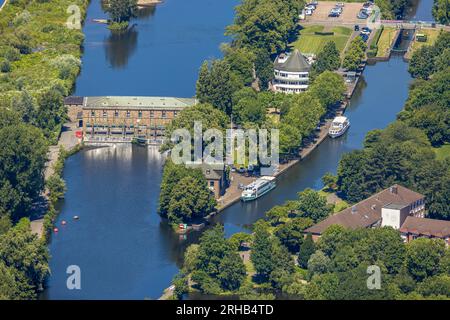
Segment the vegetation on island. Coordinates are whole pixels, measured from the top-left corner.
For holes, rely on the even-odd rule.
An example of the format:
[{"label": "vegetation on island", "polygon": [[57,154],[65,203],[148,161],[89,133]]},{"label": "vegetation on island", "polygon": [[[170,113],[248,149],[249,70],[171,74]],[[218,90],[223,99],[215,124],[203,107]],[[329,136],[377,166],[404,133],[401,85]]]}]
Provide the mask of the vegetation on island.
[{"label": "vegetation on island", "polygon": [[120,31],[128,28],[129,20],[135,16],[138,9],[137,4],[137,0],[104,0],[102,4],[104,9],[108,14],[110,18],[109,25],[108,27],[113,31]]},{"label": "vegetation on island", "polygon": [[162,178],[158,213],[163,216],[168,218],[170,222],[174,224],[184,222],[190,222],[196,219],[201,218],[213,211],[215,207],[216,202],[207,185],[207,182],[200,169],[195,169],[187,168],[182,164],[175,164],[168,158],[164,167],[163,178]]},{"label": "vegetation on island", "polygon": [[[81,25],[88,2],[83,0],[69,1],[63,0],[56,2],[15,0],[8,2],[2,10],[0,17],[0,203],[0,299],[35,299],[43,287],[45,279],[49,273],[48,264],[49,255],[46,246],[46,237],[39,239],[32,234],[29,219],[42,212],[36,212],[42,203],[45,188],[49,193],[49,207],[45,219],[45,227],[49,228],[55,215],[54,202],[63,195],[65,188],[64,182],[57,173],[45,182],[44,174],[48,145],[56,143],[63,123],[66,119],[66,111],[63,105],[63,97],[70,93],[80,69],[81,45],[84,37],[80,29],[71,27]],[[78,5],[79,15],[75,11],[68,13],[67,8],[73,4]]]}]

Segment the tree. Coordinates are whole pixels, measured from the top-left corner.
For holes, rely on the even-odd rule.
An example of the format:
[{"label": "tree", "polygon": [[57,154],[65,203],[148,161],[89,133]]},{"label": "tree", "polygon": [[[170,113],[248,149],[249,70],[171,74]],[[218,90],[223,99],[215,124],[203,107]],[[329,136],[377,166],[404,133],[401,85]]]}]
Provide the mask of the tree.
[{"label": "tree", "polygon": [[29,222],[24,222],[25,226],[12,228],[6,233],[0,236],[0,264],[2,263],[8,268],[15,278],[15,285],[17,288],[15,299],[32,299],[36,298],[37,292],[42,289],[45,280],[49,273],[49,269],[48,265],[49,257],[48,249],[43,242],[38,240],[35,234],[34,236],[29,229]]},{"label": "tree", "polygon": [[413,77],[418,78],[424,79],[428,79],[431,74],[435,72],[435,65],[432,63],[430,63],[435,57],[437,53],[435,48],[432,46],[423,46],[418,49],[414,51],[409,64],[408,70]]},{"label": "tree", "polygon": [[191,244],[186,250],[184,254],[183,269],[184,270],[188,273],[194,271],[196,266],[198,262],[199,249],[199,245],[197,244]]},{"label": "tree", "polygon": [[25,90],[21,92],[20,96],[17,96],[12,99],[11,104],[12,109],[17,111],[18,113],[21,117],[23,122],[28,123],[32,123],[34,120],[36,109],[35,103],[32,96]]},{"label": "tree", "polygon": [[304,236],[303,231],[308,227],[312,226],[313,222],[310,218],[296,218],[277,227],[275,231],[275,235],[286,248],[292,253],[297,253],[302,245]]},{"label": "tree", "polygon": [[214,60],[210,63],[205,61],[200,68],[199,77],[196,86],[196,93],[197,97],[201,103],[209,103],[215,107],[229,115],[231,114],[232,98],[233,93],[237,90],[236,83],[233,83],[233,79],[230,67],[226,61],[222,60]]},{"label": "tree", "polygon": [[330,258],[325,255],[321,250],[318,250],[313,253],[309,259],[307,264],[308,270],[311,275],[316,274],[321,274],[325,273],[329,271],[331,267],[331,262]]},{"label": "tree", "polygon": [[223,226],[218,224],[211,229],[206,231],[205,232],[200,239],[199,249],[198,250],[197,269],[205,272],[209,276],[216,279],[222,270],[220,267],[223,258],[231,252],[231,248],[229,243],[224,237]]},{"label": "tree", "polygon": [[363,41],[361,37],[355,37],[351,42],[347,51],[346,52],[343,63],[343,68],[344,68],[350,71],[356,71],[359,67],[361,63],[365,56],[365,51],[367,47],[366,43]]},{"label": "tree", "polygon": [[110,18],[113,22],[119,23],[129,21],[133,17],[134,17],[137,11],[137,0],[107,0],[105,10],[109,14]]},{"label": "tree", "polygon": [[220,264],[219,268],[220,272],[218,275],[218,279],[220,280],[222,288],[233,291],[239,289],[244,280],[246,276],[246,269],[244,264],[240,256],[235,252],[230,252],[223,258]]},{"label": "tree", "polygon": [[308,188],[298,194],[299,198],[298,205],[298,209],[300,213],[301,213],[303,217],[311,218],[315,223],[324,219],[330,214],[330,207],[327,205],[326,198],[318,193],[318,192]]},{"label": "tree", "polygon": [[280,223],[283,218],[287,218],[289,214],[289,213],[288,209],[284,206],[275,206],[270,209],[270,210],[266,212],[266,216],[274,226]]},{"label": "tree", "polygon": [[343,78],[339,74],[329,71],[325,71],[316,78],[312,84],[309,89],[312,95],[317,97],[322,105],[329,111],[338,106],[343,99],[346,91],[346,87]]},{"label": "tree", "polygon": [[[191,221],[193,218],[205,216],[213,210],[215,206],[215,200],[208,187],[205,178],[200,179],[190,176],[186,176],[177,183],[172,190],[167,213],[169,220],[176,222],[184,222]],[[189,193],[185,193],[188,189]]]},{"label": "tree", "polygon": [[2,260],[0,263],[0,300],[8,300],[19,299],[20,295],[16,282],[15,278],[14,273],[11,268],[6,267]]},{"label": "tree", "polygon": [[338,69],[340,65],[340,54],[337,48],[335,43],[332,41],[328,41],[324,46],[322,50],[318,53],[316,61],[312,67],[311,73],[315,75],[319,75],[325,71],[333,71]]},{"label": "tree", "polygon": [[180,274],[176,274],[172,281],[172,285],[174,285],[174,289],[173,294],[178,300],[180,300],[184,294],[188,292],[188,282],[187,278],[184,275]]},{"label": "tree", "polygon": [[52,87],[41,94],[38,98],[38,108],[36,112],[36,125],[40,128],[44,130],[44,134],[49,137],[55,129],[57,125],[61,124],[64,119],[65,119],[66,113],[63,102],[63,97],[60,91],[56,88]]},{"label": "tree", "polygon": [[254,53],[250,49],[246,48],[241,48],[233,46],[227,44],[222,46],[222,50],[224,54],[224,61],[230,66],[230,70],[234,73],[242,84],[243,85],[247,86],[251,85],[254,79],[253,73],[254,69],[254,62],[256,58]]},{"label": "tree", "polygon": [[434,3],[432,8],[432,12],[434,19],[438,22],[442,24],[447,25],[450,23],[450,5],[449,1],[445,0],[434,0]]},{"label": "tree", "polygon": [[47,144],[39,129],[25,124],[20,124],[16,126],[8,126],[0,129],[0,212],[9,213],[12,219],[16,221],[21,217],[26,216],[30,214],[29,210],[32,204],[38,197],[44,187],[44,172],[47,149]]},{"label": "tree", "polygon": [[265,279],[267,279],[274,268],[272,258],[272,252],[271,248],[272,246],[269,231],[268,233],[267,226],[263,223],[260,222],[255,225],[254,234],[254,239],[251,254],[251,260],[254,266],[257,273]]},{"label": "tree", "polygon": [[298,258],[298,262],[301,268],[306,269],[308,266],[308,262],[310,258],[315,251],[315,246],[311,234],[308,234],[303,242],[300,246]]},{"label": "tree", "polygon": [[423,282],[419,283],[416,291],[422,295],[426,297],[434,296],[443,296],[449,298],[450,296],[450,276],[442,274],[444,275],[437,275],[432,277],[426,278]]},{"label": "tree", "polygon": [[251,242],[253,238],[252,235],[244,232],[240,232],[233,234],[228,240],[231,247],[236,251],[240,250],[242,245],[245,243],[247,243]]},{"label": "tree", "polygon": [[324,176],[322,176],[322,182],[327,190],[335,190],[337,181],[337,177],[330,172],[326,172]]},{"label": "tree", "polygon": [[[165,164],[162,178],[158,212],[161,216],[167,216],[172,222],[188,221],[196,217],[200,217],[212,211],[216,204],[213,196],[208,188],[207,183],[200,169],[187,168],[182,164],[175,164],[169,160]],[[186,190],[191,191],[186,196]]]},{"label": "tree", "polygon": [[421,281],[426,278],[435,275],[439,272],[440,260],[444,255],[445,251],[445,243],[439,239],[435,239],[419,238],[408,243],[407,248],[406,263],[409,273],[417,280]]}]

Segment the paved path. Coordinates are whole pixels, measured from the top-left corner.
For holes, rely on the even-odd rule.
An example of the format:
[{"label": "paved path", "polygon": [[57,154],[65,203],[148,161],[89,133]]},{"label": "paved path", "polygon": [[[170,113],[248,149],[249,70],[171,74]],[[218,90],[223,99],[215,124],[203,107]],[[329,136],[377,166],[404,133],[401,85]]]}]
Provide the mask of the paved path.
[{"label": "paved path", "polygon": [[4,0],[3,4],[0,6],[0,11],[4,8],[8,1],[9,0]]},{"label": "paved path", "polygon": [[[59,156],[59,152],[61,145],[65,150],[70,151],[81,142],[75,135],[76,127],[76,123],[67,123],[63,125],[60,137],[57,145],[49,146],[49,151],[47,155],[47,161],[45,165],[45,169],[44,174],[46,180],[54,174],[54,166]],[[42,214],[32,219],[31,224],[31,231],[35,234],[40,238],[42,237],[44,229],[43,226],[43,216]],[[47,189],[42,196],[45,201],[47,201]]]}]

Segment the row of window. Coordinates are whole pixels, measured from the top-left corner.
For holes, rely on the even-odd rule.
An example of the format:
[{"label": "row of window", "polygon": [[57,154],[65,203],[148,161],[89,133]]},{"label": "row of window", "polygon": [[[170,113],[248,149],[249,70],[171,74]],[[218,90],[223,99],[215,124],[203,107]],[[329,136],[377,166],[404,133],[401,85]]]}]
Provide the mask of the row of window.
[{"label": "row of window", "polygon": [[307,74],[299,74],[297,75],[293,74],[289,74],[281,72],[276,71],[274,72],[276,76],[285,77],[286,77],[286,78],[290,76],[291,77],[298,76],[298,78],[308,78],[309,75]]},{"label": "row of window", "polygon": [[[167,111],[162,111],[161,113],[161,117],[163,118],[167,118]],[[108,112],[105,110],[103,110],[102,115],[105,119],[108,116]],[[130,111],[126,111],[126,118],[130,118],[131,117],[131,113]],[[138,118],[142,118],[143,114],[143,112],[142,111],[138,111]],[[95,117],[96,116],[96,112],[95,111],[91,111],[91,117]],[[114,117],[119,117],[119,111],[115,111],[114,113]],[[154,111],[150,111],[150,118],[154,118]],[[177,111],[173,111],[174,117],[178,116],[177,115]]]}]

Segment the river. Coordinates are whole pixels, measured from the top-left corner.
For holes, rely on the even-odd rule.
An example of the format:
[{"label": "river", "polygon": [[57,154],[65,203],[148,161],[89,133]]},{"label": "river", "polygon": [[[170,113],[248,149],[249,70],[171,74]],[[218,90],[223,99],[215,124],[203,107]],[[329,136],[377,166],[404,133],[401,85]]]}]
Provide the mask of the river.
[{"label": "river", "polygon": [[[118,146],[113,148],[85,149],[68,159],[64,171],[67,188],[65,200],[61,202],[61,212],[56,223],[61,231],[53,236],[49,246],[52,257],[50,264],[52,272],[43,299],[131,299],[158,298],[177,272],[186,246],[197,241],[200,233],[192,233],[185,239],[173,233],[156,213],[163,159],[156,149],[127,146]],[[217,46],[226,40],[223,35],[224,26],[232,22],[234,1],[195,0],[187,2],[182,0],[168,0],[154,10],[147,10],[143,16],[135,20],[136,25],[129,35],[115,38],[101,25],[90,23],[90,19],[103,17],[98,1],[93,1],[89,7],[87,22],[84,28],[86,37],[82,72],[77,82],[76,95],[159,95],[190,96],[194,95],[197,70],[205,58],[221,56]],[[326,171],[335,172],[342,154],[362,147],[363,138],[370,129],[383,128],[395,119],[406,99],[410,80],[406,63],[399,57],[392,57],[390,61],[367,67],[346,113],[353,124],[347,134],[339,139],[327,139],[305,159],[280,178],[277,188],[263,198],[248,204],[236,203],[215,218],[215,222],[224,223],[227,235],[246,230],[244,226],[262,217],[267,209],[295,197],[297,192],[307,187],[318,189],[322,186],[321,177]],[[78,265],[81,270],[81,290],[68,290],[66,284],[68,265]],[[81,216],[77,222],[71,218],[75,215]],[[61,226],[62,219],[67,221],[66,226]]]}]

